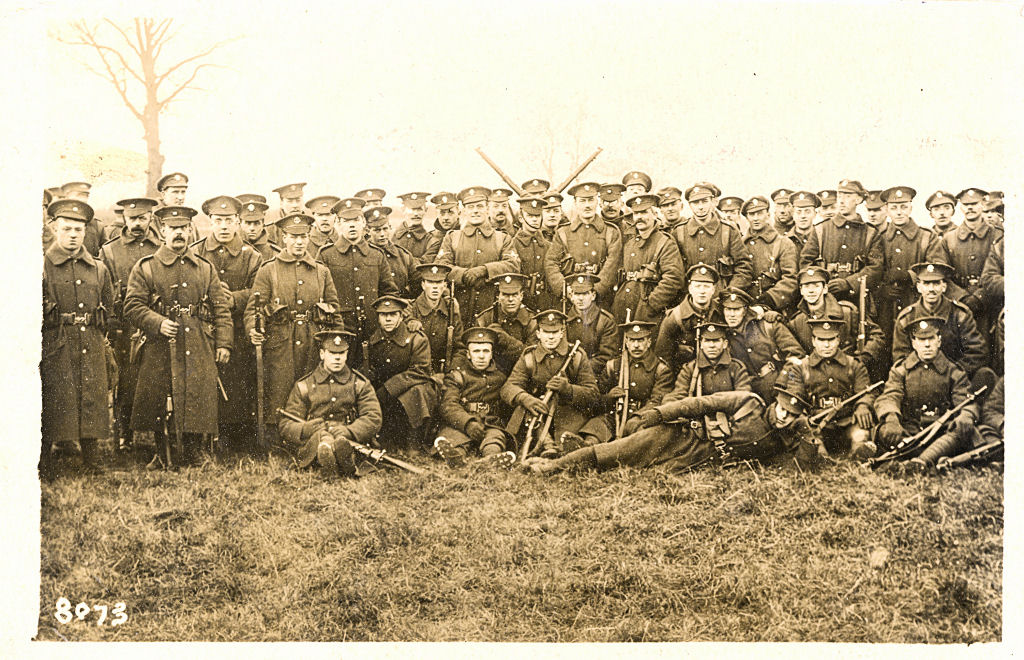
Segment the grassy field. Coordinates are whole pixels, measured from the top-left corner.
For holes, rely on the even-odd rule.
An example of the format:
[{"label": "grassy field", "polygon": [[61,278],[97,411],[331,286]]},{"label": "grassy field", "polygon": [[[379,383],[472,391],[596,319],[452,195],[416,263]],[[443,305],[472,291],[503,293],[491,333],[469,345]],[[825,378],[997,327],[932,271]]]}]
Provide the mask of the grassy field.
[{"label": "grassy field", "polygon": [[[515,472],[453,471],[434,463],[429,477],[387,471],[355,481],[325,481],[315,473],[285,471],[280,465],[209,463],[177,473],[118,470],[101,477],[69,476],[42,487],[40,639],[49,640],[574,641],[723,641],[994,642],[1002,638],[1003,480],[1001,468],[968,469],[943,478],[889,478],[849,464],[805,474],[790,463],[673,476],[661,472],[624,470],[544,479]],[[54,604],[62,595],[73,603],[127,603],[129,621],[117,627],[96,625],[97,614],[64,625],[54,621]]]}]

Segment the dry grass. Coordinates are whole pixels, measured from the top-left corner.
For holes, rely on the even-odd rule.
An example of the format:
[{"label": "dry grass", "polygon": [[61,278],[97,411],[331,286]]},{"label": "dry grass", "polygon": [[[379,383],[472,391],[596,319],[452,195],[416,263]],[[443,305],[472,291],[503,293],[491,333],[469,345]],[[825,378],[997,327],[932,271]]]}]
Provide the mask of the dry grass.
[{"label": "dry grass", "polygon": [[[895,642],[973,642],[1001,640],[1002,474],[998,469],[965,470],[946,477],[893,479],[849,464],[809,475],[788,464],[671,476],[658,471],[625,470],[541,479],[517,473],[451,472],[438,465],[429,477],[387,472],[356,481],[326,482],[315,474],[253,464],[227,467],[212,463],[180,473],[114,472],[102,477],[69,477],[42,488],[41,639],[99,640],[548,641],[672,641],[695,640]],[[127,602],[131,621],[119,628],[97,627],[94,618],[59,626],[52,617],[53,604],[60,595],[77,602]]]}]

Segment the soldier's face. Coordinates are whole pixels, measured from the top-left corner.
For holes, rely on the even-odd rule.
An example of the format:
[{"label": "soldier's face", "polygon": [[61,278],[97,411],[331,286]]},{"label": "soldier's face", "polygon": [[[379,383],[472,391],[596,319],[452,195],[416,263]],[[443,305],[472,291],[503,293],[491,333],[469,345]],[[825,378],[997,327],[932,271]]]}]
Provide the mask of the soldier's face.
[{"label": "soldier's face", "polygon": [[301,258],[306,255],[309,239],[307,234],[295,234],[282,232],[282,240],[286,251],[295,258]]},{"label": "soldier's face", "polygon": [[878,209],[867,209],[867,222],[875,227],[880,226],[884,223],[888,213],[884,206]]},{"label": "soldier's face", "polygon": [[648,192],[643,184],[635,183],[637,184],[630,184],[626,186],[625,194],[626,198],[627,198]]},{"label": "soldier's face", "polygon": [[164,189],[161,193],[161,200],[165,206],[179,206],[184,204],[187,188],[182,186],[171,186]]},{"label": "soldier's face", "polygon": [[715,284],[705,281],[695,281],[691,280],[688,284],[688,291],[692,301],[701,307],[705,307],[710,301],[715,289]]},{"label": "soldier's face", "polygon": [[506,222],[510,217],[510,210],[508,202],[489,201],[488,204],[489,216],[491,220],[500,223]]},{"label": "soldier's face", "polygon": [[414,225],[421,224],[426,213],[426,208],[422,206],[417,208],[405,206],[405,209],[409,224]]},{"label": "soldier's face", "polygon": [[375,245],[384,245],[387,243],[389,234],[389,226],[386,224],[367,228],[367,232],[370,242]]},{"label": "soldier's face", "polygon": [[342,351],[337,351],[324,349],[320,349],[320,358],[325,369],[332,373],[336,373],[342,370],[347,361],[348,350]]},{"label": "soldier's face", "polygon": [[812,335],[812,344],[813,348],[821,357],[828,358],[833,357],[838,351],[841,339],[837,336],[831,337],[821,337],[817,335]]},{"label": "soldier's face", "polygon": [[175,251],[183,251],[187,246],[187,225],[179,226],[171,226],[164,224],[161,229],[162,237],[166,246]]},{"label": "soldier's face", "polygon": [[984,221],[989,225],[998,228],[1003,228],[1003,215],[997,211],[985,211],[982,215]]},{"label": "soldier's face", "polygon": [[386,332],[391,332],[398,326],[401,321],[402,315],[400,311],[394,312],[382,312],[378,313],[379,326]]},{"label": "soldier's face", "polygon": [[355,218],[338,218],[336,225],[339,235],[345,238],[352,243],[357,243],[361,240],[365,233],[366,227],[365,219],[360,216]]},{"label": "soldier's face", "polygon": [[662,204],[660,207],[663,215],[665,219],[669,224],[673,224],[679,220],[681,212],[682,204],[681,198],[667,203]]},{"label": "soldier's face", "polygon": [[725,349],[727,342],[726,338],[702,338],[700,346],[703,353],[710,360],[716,360],[721,356]]},{"label": "soldier's face", "polygon": [[463,217],[466,222],[473,226],[477,226],[483,223],[488,218],[488,202],[481,200],[463,204]]},{"label": "soldier's face", "polygon": [[467,349],[471,364],[475,369],[482,370],[488,367],[492,359],[493,349],[491,343],[480,343],[470,342]]},{"label": "soldier's face", "polygon": [[437,219],[440,226],[446,230],[450,230],[456,226],[458,222],[458,210],[457,205],[445,208],[438,208],[438,214]]},{"label": "soldier's face", "polygon": [[337,217],[332,213],[313,213],[312,216],[314,220],[313,226],[322,233],[326,234],[330,233]]},{"label": "soldier's face", "polygon": [[825,289],[825,283],[820,281],[804,282],[799,285],[801,297],[810,305],[816,305],[821,298]]},{"label": "soldier's face", "polygon": [[929,210],[929,213],[936,227],[943,229],[952,225],[952,218],[954,214],[954,206],[950,203],[943,203],[932,206]]},{"label": "soldier's face", "polygon": [[593,290],[582,292],[570,291],[570,299],[577,311],[583,312],[589,309],[594,303],[596,299],[596,292]]},{"label": "soldier's face", "polygon": [[840,212],[844,215],[848,215],[854,213],[858,204],[862,201],[862,197],[859,194],[841,191],[837,193],[837,203]]},{"label": "soldier's face", "polygon": [[937,303],[947,290],[947,282],[943,279],[933,279],[927,280],[917,279],[916,288],[925,303],[930,306]]},{"label": "soldier's face", "polygon": [[905,225],[910,218],[911,210],[911,202],[891,202],[886,205],[886,211],[890,220],[894,225],[899,226]]},{"label": "soldier's face", "polygon": [[587,220],[594,218],[596,213],[598,202],[598,197],[594,194],[593,196],[579,197],[574,198],[575,207],[580,217]]},{"label": "soldier's face", "polygon": [[253,219],[242,220],[240,224],[242,234],[246,241],[254,241],[258,239],[263,229],[263,218],[257,218]]},{"label": "soldier's face", "polygon": [[544,228],[551,229],[557,228],[560,223],[563,211],[561,207],[547,208],[542,209],[542,225]]},{"label": "soldier's face", "polygon": [[830,204],[821,206],[821,214],[824,219],[829,220],[835,217],[837,211],[837,207],[835,203]]},{"label": "soldier's face", "polygon": [[363,208],[366,209],[370,209],[383,206],[382,200],[372,199],[367,199]]},{"label": "soldier's face", "polygon": [[515,314],[519,309],[523,300],[523,290],[513,292],[498,292],[498,302],[502,312],[508,315]]},{"label": "soldier's face", "polygon": [[634,211],[633,217],[637,231],[641,234],[645,234],[654,228],[656,221],[656,217],[654,213],[653,207],[642,210]]},{"label": "soldier's face", "polygon": [[793,218],[793,205],[788,201],[779,201],[775,203],[775,218],[784,222],[787,222]]},{"label": "soldier's face", "polygon": [[627,337],[625,340],[627,352],[631,358],[636,359],[642,358],[647,352],[651,346],[652,342],[650,335],[645,337],[639,338]]},{"label": "soldier's face", "polygon": [[702,220],[707,217],[711,210],[713,205],[712,196],[705,196],[697,199],[693,199],[689,201],[689,205],[694,217]]},{"label": "soldier's face", "polygon": [[745,307],[722,307],[722,313],[727,325],[731,328],[738,327],[744,316],[746,310]]},{"label": "soldier's face", "polygon": [[217,242],[222,243],[230,242],[238,232],[239,224],[238,216],[233,214],[229,215],[224,215],[212,214],[210,218],[212,234]]},{"label": "soldier's face", "polygon": [[76,252],[81,246],[84,240],[86,222],[63,217],[58,217],[55,223],[56,232],[56,241],[59,246],[66,251],[71,252]]},{"label": "soldier's face", "polygon": [[759,210],[752,211],[746,216],[750,226],[750,231],[760,231],[767,225],[768,219],[768,209],[761,209]]},{"label": "soldier's face", "polygon": [[602,216],[609,218],[614,218],[618,217],[620,213],[621,203],[619,198],[612,199],[601,199],[600,204]]},{"label": "soldier's face", "polygon": [[540,345],[546,350],[550,351],[556,349],[559,345],[564,335],[564,327],[560,327],[555,330],[538,328],[536,332]]},{"label": "soldier's face", "polygon": [[961,209],[966,220],[973,221],[978,219],[982,211],[981,204],[980,202],[961,202]]},{"label": "soldier's face", "polygon": [[429,301],[436,303],[440,298],[445,288],[446,282],[445,280],[424,280],[422,282],[422,289],[425,296]]},{"label": "soldier's face", "polygon": [[133,217],[126,217],[125,221],[125,225],[129,233],[136,237],[141,237],[148,229],[152,220],[152,213],[145,213],[141,215]]},{"label": "soldier's face", "polygon": [[287,215],[300,212],[303,210],[303,200],[302,196],[294,196],[292,197],[281,197],[281,209],[284,214]]},{"label": "soldier's face", "polygon": [[923,337],[913,336],[911,340],[913,349],[921,360],[930,361],[936,357],[941,347],[941,337],[938,333],[928,335]]},{"label": "soldier's face", "polygon": [[817,209],[813,206],[799,206],[793,208],[793,219],[795,227],[802,232],[806,232],[812,227],[817,214]]},{"label": "soldier's face", "polygon": [[720,211],[721,214],[724,219],[733,223],[734,225],[739,226],[740,211],[737,209],[728,209],[730,210]]},{"label": "soldier's face", "polygon": [[535,231],[539,229],[541,224],[541,214],[533,215],[525,212],[521,214],[523,225]]}]

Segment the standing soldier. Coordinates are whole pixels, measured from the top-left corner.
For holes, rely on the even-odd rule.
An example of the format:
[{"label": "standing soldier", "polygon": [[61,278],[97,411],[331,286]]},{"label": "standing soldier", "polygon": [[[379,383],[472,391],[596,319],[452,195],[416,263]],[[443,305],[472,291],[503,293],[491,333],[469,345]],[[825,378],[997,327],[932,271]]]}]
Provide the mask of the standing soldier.
[{"label": "standing soldier", "polygon": [[1004,305],[1005,290],[1004,279],[1004,264],[1005,236],[1000,236],[991,246],[980,280],[986,296],[986,301],[990,309],[1002,309]]},{"label": "standing soldier", "polygon": [[545,258],[551,242],[542,235],[541,226],[544,201],[538,197],[520,198],[521,225],[513,237],[513,245],[520,259],[522,273],[527,279],[525,303],[532,309],[544,309],[553,308],[558,305],[561,297],[560,292],[552,291],[547,284],[544,270]]},{"label": "standing soldier", "polygon": [[780,188],[771,193],[770,197],[775,206],[773,221],[774,228],[779,234],[784,235],[788,234],[794,227],[794,210],[792,201],[793,191],[785,188]]},{"label": "standing soldier", "polygon": [[440,410],[442,428],[433,443],[438,452],[451,467],[458,467],[465,464],[469,446],[475,446],[482,458],[498,461],[501,456],[509,466],[516,457],[504,451],[510,438],[504,428],[505,406],[499,397],[507,375],[497,368],[492,358],[496,338],[494,332],[486,328],[470,328],[460,338],[467,346],[467,357],[455,368],[445,375],[443,394]]},{"label": "standing soldier", "polygon": [[743,364],[751,377],[751,390],[758,394],[766,401],[770,401],[774,396],[773,390],[779,369],[788,358],[800,358],[806,353],[790,331],[782,322],[771,322],[762,318],[757,318],[749,308],[752,301],[744,291],[727,289],[720,300],[731,356]]},{"label": "standing soldier", "polygon": [[305,203],[306,208],[314,220],[312,229],[309,233],[310,253],[315,254],[326,245],[337,242],[338,235],[334,228],[339,218],[335,209],[341,198],[329,195],[312,198]]},{"label": "standing soldier", "polygon": [[459,222],[458,197],[453,193],[447,192],[439,192],[429,200],[436,206],[437,214],[434,223],[434,229],[429,232],[427,245],[423,254],[419,257],[423,263],[434,263],[445,236],[451,231],[458,228]]},{"label": "standing soldier", "polygon": [[242,240],[239,231],[241,204],[234,197],[220,196],[203,202],[202,211],[210,218],[211,232],[208,237],[192,246],[193,253],[214,265],[230,311],[233,330],[233,359],[220,368],[226,399],[219,403],[218,433],[223,447],[254,454],[262,449],[255,446],[256,430],[256,388],[255,353],[245,328],[244,315],[256,274],[263,262],[259,252]]},{"label": "standing soldier", "polygon": [[[270,261],[263,264],[257,272],[244,316],[246,331],[253,345],[264,345],[265,395],[264,417],[269,447],[276,447],[278,416],[275,410],[284,405],[294,382],[311,371],[315,365],[317,356],[313,335],[323,322],[331,320],[338,307],[338,295],[330,272],[324,265],[316,263],[308,251],[308,236],[313,218],[304,214],[294,214],[281,219],[277,224],[282,239],[282,250]],[[265,335],[256,331],[256,313],[262,314]],[[257,310],[254,303],[257,292],[263,309]]]},{"label": "standing soldier", "polygon": [[431,377],[431,353],[429,343],[423,333],[410,331],[402,315],[408,302],[387,294],[375,300],[373,306],[377,316],[377,328],[369,340],[367,363],[367,374],[376,391],[383,415],[383,424],[380,435],[382,445],[387,449],[422,450],[423,436],[430,426],[427,422],[435,411],[438,397],[437,384]]},{"label": "standing soldier", "polygon": [[139,377],[133,405],[131,424],[133,431],[153,431],[158,450],[151,465],[156,468],[170,452],[164,426],[174,433],[183,452],[180,460],[187,466],[197,458],[203,434],[217,435],[218,429],[218,405],[217,364],[228,364],[233,346],[231,315],[216,269],[188,247],[187,234],[196,210],[187,207],[165,206],[156,211],[164,243],[154,254],[140,259],[130,274],[124,306],[124,317],[144,334],[139,359]]},{"label": "standing soldier", "polygon": [[741,237],[746,235],[747,228],[741,215],[741,211],[744,201],[742,198],[734,196],[727,196],[720,199],[717,203],[717,208],[724,223],[739,231]]},{"label": "standing soldier", "polygon": [[668,186],[658,190],[659,204],[659,208],[665,223],[665,227],[658,227],[667,232],[686,220],[682,216],[682,191],[675,187]]},{"label": "standing soldier", "polygon": [[866,216],[866,223],[876,228],[880,233],[884,233],[888,225],[888,219],[887,206],[882,197],[883,191],[876,190],[868,192],[865,202]]},{"label": "standing soldier", "polygon": [[666,234],[657,230],[654,209],[659,200],[656,194],[642,194],[633,197],[628,201],[635,223],[635,233],[628,237],[623,244],[622,274],[612,307],[613,317],[621,323],[626,321],[627,312],[631,320],[638,321],[654,320],[659,323],[665,311],[678,296],[683,284],[683,276],[681,260],[676,243]]},{"label": "standing soldier", "polygon": [[813,229],[821,201],[815,193],[807,191],[800,191],[792,194],[790,198],[793,209],[793,227],[786,235],[795,245],[799,264],[799,255],[809,239]]},{"label": "standing soldier", "polygon": [[363,200],[364,204],[364,209],[378,207],[383,205],[383,200],[387,193],[382,189],[373,188],[357,191],[352,197]]},{"label": "standing soldier", "polygon": [[874,228],[864,222],[856,210],[857,205],[863,201],[867,192],[859,181],[843,179],[837,189],[839,213],[833,218],[816,225],[800,254],[800,269],[816,265],[825,268],[831,276],[828,286],[829,292],[840,300],[858,301],[859,279],[865,277],[868,290],[873,290],[881,280],[884,260],[881,234]]},{"label": "standing soldier", "polygon": [[516,229],[513,220],[513,214],[510,202],[512,191],[505,188],[497,188],[490,191],[488,198],[488,217],[491,224],[494,228],[510,236],[514,234]]},{"label": "standing soldier", "polygon": [[479,327],[485,327],[494,331],[496,336],[493,348],[494,359],[498,367],[503,373],[508,374],[522,353],[525,347],[535,339],[536,334],[535,313],[524,304],[524,289],[527,285],[526,277],[516,272],[498,276],[490,281],[497,288],[497,299],[494,305],[482,311],[474,320],[474,324]]},{"label": "standing soldier", "polygon": [[109,271],[114,284],[114,302],[110,315],[108,336],[118,368],[118,378],[114,392],[114,415],[119,449],[126,450],[132,446],[131,413],[138,374],[137,362],[131,359],[132,335],[135,330],[124,317],[123,307],[129,276],[136,263],[142,258],[154,254],[162,244],[161,238],[153,226],[153,211],[158,204],[157,200],[148,198],[129,198],[117,203],[123,207],[126,223],[118,235],[101,248],[100,258]]},{"label": "standing soldier", "polygon": [[956,223],[953,220],[957,199],[950,193],[939,190],[934,193],[926,200],[925,205],[932,219],[935,233],[940,236],[957,227]]},{"label": "standing soldier", "polygon": [[[97,257],[103,242],[103,230],[98,220],[92,216],[86,225],[83,246],[93,257]],[[91,189],[91,184],[84,182],[69,182],[61,186],[62,199],[72,199],[88,203]]]},{"label": "standing soldier", "polygon": [[280,420],[280,436],[300,468],[310,467],[315,461],[328,476],[356,476],[356,457],[350,442],[366,445],[372,442],[382,423],[381,410],[372,386],[363,375],[349,368],[347,364],[348,349],[355,336],[343,330],[330,329],[317,332],[314,339],[319,346],[320,363],[314,370],[298,380],[290,391],[284,410],[305,421],[301,423],[282,416]]},{"label": "standing soldier", "polygon": [[627,198],[651,192],[653,186],[653,182],[650,176],[643,172],[639,171],[631,171],[624,175],[622,179],[623,189]]},{"label": "standing soldier", "polygon": [[458,196],[463,208],[463,228],[450,231],[444,238],[436,261],[453,266],[451,276],[456,288],[456,298],[465,317],[470,319],[494,302],[494,291],[481,286],[488,280],[504,273],[518,272],[520,264],[511,236],[493,228],[487,220],[489,190],[481,187],[471,187],[460,192]]},{"label": "standing soldier", "polygon": [[744,242],[748,256],[752,263],[753,281],[748,291],[753,298],[753,303],[775,310],[786,310],[795,302],[797,289],[796,276],[798,254],[793,242],[768,224],[768,200],[760,196],[755,196],[743,204],[741,210],[749,224],[749,230]]},{"label": "standing soldier", "polygon": [[392,236],[393,243],[405,249],[413,256],[418,259],[422,259],[430,241],[428,233],[423,224],[426,213],[426,204],[430,193],[418,192],[410,192],[398,196],[402,202],[406,218],[399,225]]},{"label": "standing soldier", "polygon": [[633,231],[634,223],[622,200],[622,194],[626,191],[626,186],[620,184],[613,183],[601,185],[599,190],[601,219],[606,223],[611,224],[617,227],[625,240]]},{"label": "standing soldier", "polygon": [[[548,242],[553,240],[555,231],[560,227],[568,225],[568,220],[565,215],[562,205],[564,197],[559,193],[553,191],[543,194],[544,205],[542,213],[541,233]],[[561,298],[561,291],[556,293]]]},{"label": "standing soldier", "polygon": [[520,187],[525,197],[541,197],[550,190],[550,182],[536,178],[523,183]]},{"label": "standing soldier", "polygon": [[116,205],[113,209],[114,215],[114,219],[102,228],[102,243],[105,243],[115,238],[121,234],[121,230],[124,228],[125,224],[123,213],[123,207]]},{"label": "standing soldier", "polygon": [[[160,203],[159,208],[166,206],[184,206],[189,180],[187,176],[180,172],[173,172],[160,178],[156,185]],[[189,220],[187,239],[189,245],[200,239],[198,231],[193,222]],[[159,215],[156,222],[158,231],[160,227]]]},{"label": "standing soldier", "polygon": [[721,277],[725,286],[745,289],[750,285],[752,277],[752,266],[750,258],[745,250],[738,230],[722,222],[721,216],[713,207],[713,199],[718,188],[708,185],[697,184],[687,189],[685,197],[693,213],[692,219],[676,227],[672,232],[673,237],[678,245],[684,268],[688,271],[695,265],[702,264],[713,266]]},{"label": "standing soldier", "polygon": [[50,448],[56,443],[80,442],[83,467],[89,472],[98,472],[97,439],[109,436],[109,415],[107,407],[108,383],[104,333],[107,313],[113,306],[113,290],[108,268],[84,249],[85,228],[93,218],[93,211],[87,203],[74,199],[63,199],[51,203],[49,213],[54,219],[54,242],[45,252],[43,278],[43,314],[41,374],[42,392],[42,442],[39,466],[40,476],[47,479],[56,476]]},{"label": "standing soldier", "polygon": [[999,191],[991,191],[984,197],[983,208],[983,217],[984,221],[994,228],[1002,230],[1004,225],[1004,214],[1005,210],[1003,197],[1003,193]]},{"label": "standing soldier", "polygon": [[614,358],[618,351],[617,325],[613,316],[596,304],[597,295],[595,287],[598,283],[598,276],[582,273],[573,277],[569,283],[569,295],[572,305],[566,321],[566,340],[572,344],[578,340],[589,358],[595,373],[601,373],[607,361]]},{"label": "standing soldier", "polygon": [[278,193],[280,201],[280,208],[270,213],[265,219],[269,241],[279,246],[283,246],[283,241],[278,223],[283,218],[291,215],[303,213],[304,209],[303,203],[305,182],[299,182],[282,186],[274,189],[273,192]]},{"label": "standing soldier", "polygon": [[655,353],[671,366],[674,374],[678,373],[681,367],[695,357],[696,329],[699,325],[709,320],[719,309],[715,291],[720,278],[713,266],[699,264],[690,268],[687,274],[687,295],[681,303],[670,310],[662,321],[657,336],[655,347]]},{"label": "standing soldier", "polygon": [[[422,283],[422,291],[409,307],[406,324],[410,332],[422,332],[428,340],[431,358],[431,373],[444,373],[451,370],[453,365],[445,362],[447,355],[456,356],[461,349],[460,340],[463,328],[458,302],[448,295],[446,283],[452,266],[438,262],[416,266],[417,276]],[[448,326],[452,328],[452,347],[448,345]]]},{"label": "standing soldier", "polygon": [[548,285],[555,291],[564,291],[566,280],[569,276],[580,273],[596,274],[600,279],[597,291],[603,303],[610,306],[617,273],[622,263],[622,238],[619,229],[598,216],[597,209],[599,185],[595,183],[579,183],[568,190],[574,198],[575,216],[567,226],[556,229],[545,260],[545,269]]},{"label": "standing soldier", "polygon": [[257,200],[250,200],[243,202],[239,200],[242,204],[240,215],[240,228],[243,240],[260,254],[264,261],[269,261],[281,250],[278,246],[270,242],[268,233],[265,226],[265,217],[268,206],[265,202],[261,202]]},{"label": "standing soldier", "polygon": [[816,193],[821,203],[820,210],[822,221],[831,221],[836,217],[837,211],[837,190],[823,190]]},{"label": "standing soldier", "polygon": [[388,218],[392,211],[390,207],[383,206],[364,210],[364,218],[366,219],[367,237],[371,246],[376,248],[384,254],[394,283],[399,296],[407,298],[413,297],[418,294],[420,288],[416,270],[417,260],[408,250],[391,242],[389,238],[390,231]]},{"label": "standing soldier", "polygon": [[891,347],[893,327],[898,314],[917,299],[917,292],[911,276],[911,268],[914,264],[931,262],[941,258],[941,248],[938,244],[938,238],[931,230],[918,226],[910,216],[915,190],[904,185],[887,189],[881,195],[889,221],[886,226],[878,227],[882,234],[883,264],[884,268],[881,285],[875,292],[878,324],[885,335],[887,345]]}]

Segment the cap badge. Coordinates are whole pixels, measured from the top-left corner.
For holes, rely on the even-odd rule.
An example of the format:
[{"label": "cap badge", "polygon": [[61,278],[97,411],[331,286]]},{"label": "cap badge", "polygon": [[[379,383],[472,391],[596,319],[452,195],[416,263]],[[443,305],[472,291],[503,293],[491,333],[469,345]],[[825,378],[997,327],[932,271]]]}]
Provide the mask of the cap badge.
[{"label": "cap badge", "polygon": [[538,185],[539,183],[539,181],[535,179],[535,180],[532,181],[532,185]]},{"label": "cap badge", "polygon": [[512,277],[510,276],[505,276],[504,280],[506,284],[507,283],[511,283],[512,279]]},{"label": "cap badge", "polygon": [[730,294],[730,298],[729,296],[730,301],[734,302],[738,299],[737,298],[736,294]]},{"label": "cap badge", "polygon": [[247,207],[247,210],[252,211],[256,210],[255,209],[254,204],[250,203]]},{"label": "cap badge", "polygon": [[77,206],[73,206],[72,209],[74,211],[79,211],[79,208]]},{"label": "cap badge", "polygon": [[446,203],[448,201],[448,197],[445,195],[446,196],[442,196],[442,203]]},{"label": "cap badge", "polygon": [[919,328],[922,329],[927,329],[928,327],[928,322],[926,321],[921,321],[919,325]]},{"label": "cap badge", "polygon": [[[173,210],[171,214],[174,216],[176,216],[178,215],[178,211],[177,210]],[[76,209],[77,211],[77,206]]]},{"label": "cap badge", "polygon": [[225,209],[227,208],[227,204],[225,203],[221,203],[220,208]]},{"label": "cap badge", "polygon": [[640,326],[636,325],[634,325],[632,329],[633,332],[639,332],[640,330]]},{"label": "cap badge", "polygon": [[417,199],[417,195],[418,194],[414,193],[410,195],[411,200],[412,199]]},{"label": "cap badge", "polygon": [[698,272],[703,275],[703,274],[707,274],[707,272],[706,268],[702,267]]},{"label": "cap badge", "polygon": [[292,185],[288,187],[290,191],[294,191],[296,187],[295,185]]},{"label": "cap badge", "polygon": [[548,316],[547,320],[550,321],[554,321],[555,319],[555,315],[553,314],[548,314]]},{"label": "cap badge", "polygon": [[797,400],[796,397],[791,397],[790,400],[791,405],[795,405],[797,404]]},{"label": "cap badge", "polygon": [[333,340],[333,341],[336,346],[341,344],[341,337],[339,336],[335,336]]},{"label": "cap badge", "polygon": [[378,218],[380,214],[379,211],[375,210],[374,210],[373,215],[376,219],[377,216]]},{"label": "cap badge", "polygon": [[827,329],[825,330],[831,329],[831,324],[828,322],[826,322],[822,324],[823,329]]},{"label": "cap badge", "polygon": [[293,219],[293,224],[300,224],[301,220],[297,217]]},{"label": "cap badge", "polygon": [[346,208],[347,208],[351,207],[352,203],[351,201],[346,201],[345,206],[346,204]]},{"label": "cap badge", "polygon": [[136,206],[136,204],[134,203],[130,203],[128,207],[134,209]]},{"label": "cap badge", "polygon": [[802,192],[799,196],[799,199],[803,200],[804,198],[805,200],[805,196]]},{"label": "cap badge", "polygon": [[181,180],[182,177],[179,175],[175,175],[174,178],[174,180]]},{"label": "cap badge", "polygon": [[435,274],[439,271],[438,270],[437,266],[432,266],[431,269],[431,273]]},{"label": "cap badge", "polygon": [[475,189],[472,189],[471,187],[468,194],[471,195],[475,194]]},{"label": "cap badge", "polygon": [[585,280],[586,279],[582,276],[580,276],[576,278],[578,283],[583,283]]},{"label": "cap badge", "polygon": [[896,193],[896,197],[902,197],[903,193],[901,190],[897,190]]}]

